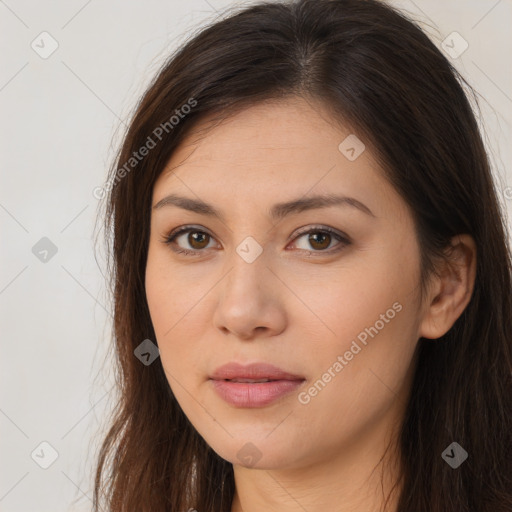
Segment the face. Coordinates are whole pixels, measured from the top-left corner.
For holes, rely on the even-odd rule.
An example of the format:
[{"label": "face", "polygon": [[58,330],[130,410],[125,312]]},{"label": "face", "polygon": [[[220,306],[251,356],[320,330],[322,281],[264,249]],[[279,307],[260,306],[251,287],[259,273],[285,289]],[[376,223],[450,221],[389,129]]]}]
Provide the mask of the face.
[{"label": "face", "polygon": [[[413,369],[412,359],[419,335],[421,308],[419,301],[420,255],[411,214],[403,200],[385,179],[369,148],[348,129],[338,127],[323,107],[297,98],[252,106],[212,129],[202,140],[190,134],[169,161],[153,188],[151,230],[146,273],[146,294],[162,363],[174,396],[197,431],[218,454],[234,464],[259,468],[296,468],[348,453],[365,441],[377,442],[400,420]],[[345,198],[327,205],[307,201],[314,197],[327,195]],[[264,365],[254,374],[245,367],[254,363],[272,365],[289,375],[273,373]],[[219,368],[231,362],[243,366],[230,373],[216,373]],[[259,383],[233,381],[266,378],[273,382]],[[193,201],[202,201],[210,207],[195,208]],[[170,200],[170,194],[189,200]]]}]

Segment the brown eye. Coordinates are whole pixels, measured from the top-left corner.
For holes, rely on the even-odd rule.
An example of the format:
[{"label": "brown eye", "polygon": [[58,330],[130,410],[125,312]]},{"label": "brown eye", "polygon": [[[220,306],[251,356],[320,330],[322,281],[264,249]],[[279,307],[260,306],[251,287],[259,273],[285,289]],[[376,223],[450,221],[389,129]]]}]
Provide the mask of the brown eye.
[{"label": "brown eye", "polygon": [[[203,249],[206,249],[212,238],[209,234],[196,228],[184,227],[173,233],[172,233],[165,238],[164,243],[168,244],[175,252],[193,255],[199,255]],[[178,243],[178,239],[184,239],[186,242],[180,242],[186,246],[184,247]]]},{"label": "brown eye", "polygon": [[[187,237],[187,241],[193,249],[204,249],[208,244],[209,239],[209,235],[203,232],[197,231],[190,231]],[[206,240],[206,245],[205,243]]]},{"label": "brown eye", "polygon": [[308,238],[308,242],[316,249],[327,249],[330,244],[331,239],[331,235],[326,233],[320,232],[315,233],[310,233]]},{"label": "brown eye", "polygon": [[[301,248],[297,242],[293,243],[298,246],[298,247],[311,253],[328,253],[335,252],[342,249],[346,246],[350,245],[349,239],[329,228],[324,227],[322,228],[310,229],[307,231],[300,234],[295,240],[305,239],[306,241]],[[338,244],[332,249],[330,248],[332,241],[338,241]]]}]

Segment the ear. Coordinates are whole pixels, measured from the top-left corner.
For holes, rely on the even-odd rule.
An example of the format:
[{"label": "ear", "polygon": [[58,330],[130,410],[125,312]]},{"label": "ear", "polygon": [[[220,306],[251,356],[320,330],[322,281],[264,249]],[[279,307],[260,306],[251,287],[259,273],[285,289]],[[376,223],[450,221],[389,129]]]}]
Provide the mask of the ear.
[{"label": "ear", "polygon": [[419,336],[431,339],[437,339],[444,335],[453,325],[462,313],[471,299],[476,275],[476,245],[471,235],[463,234],[452,238],[450,245],[446,250],[447,260],[441,262],[438,275],[433,275],[431,285],[419,331]]}]

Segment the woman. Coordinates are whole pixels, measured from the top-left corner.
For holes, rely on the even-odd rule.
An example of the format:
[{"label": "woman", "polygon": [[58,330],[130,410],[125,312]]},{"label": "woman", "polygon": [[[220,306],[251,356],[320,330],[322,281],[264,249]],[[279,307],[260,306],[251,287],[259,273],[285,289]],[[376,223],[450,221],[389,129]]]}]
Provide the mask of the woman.
[{"label": "woman", "polygon": [[99,457],[94,498],[96,511],[104,497],[109,511],[296,511],[503,512],[512,510],[511,319],[511,261],[503,221],[486,153],[460,76],[413,21],[376,0],[299,0],[251,6],[201,31],[169,59],[140,101],[105,189],[109,191],[105,220],[108,236],[112,235],[112,270],[115,304],[115,347],[118,358],[120,401]]}]

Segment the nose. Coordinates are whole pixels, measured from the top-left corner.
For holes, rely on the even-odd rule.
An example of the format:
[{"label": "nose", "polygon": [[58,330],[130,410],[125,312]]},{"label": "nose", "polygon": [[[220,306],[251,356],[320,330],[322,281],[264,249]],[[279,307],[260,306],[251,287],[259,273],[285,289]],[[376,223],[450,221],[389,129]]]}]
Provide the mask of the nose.
[{"label": "nose", "polygon": [[257,338],[279,335],[286,328],[287,318],[285,307],[285,298],[286,288],[267,265],[264,253],[250,263],[234,252],[229,271],[217,286],[218,298],[213,318],[214,326],[226,335],[230,334],[242,340],[251,340]]}]

